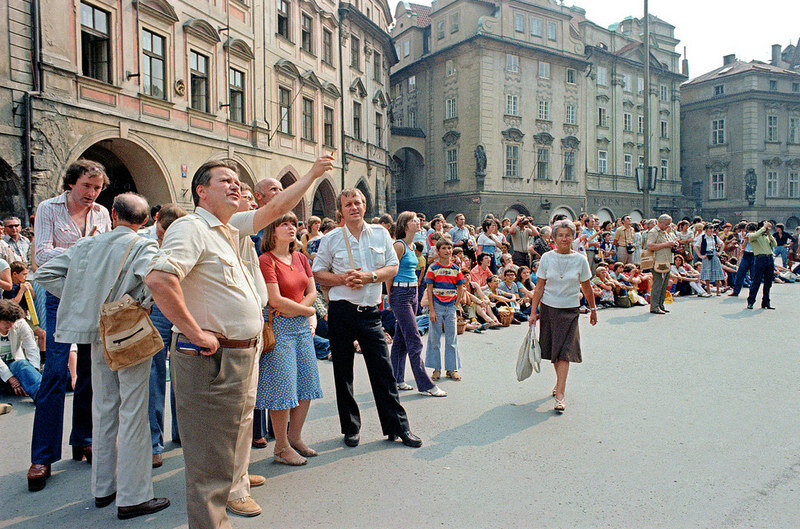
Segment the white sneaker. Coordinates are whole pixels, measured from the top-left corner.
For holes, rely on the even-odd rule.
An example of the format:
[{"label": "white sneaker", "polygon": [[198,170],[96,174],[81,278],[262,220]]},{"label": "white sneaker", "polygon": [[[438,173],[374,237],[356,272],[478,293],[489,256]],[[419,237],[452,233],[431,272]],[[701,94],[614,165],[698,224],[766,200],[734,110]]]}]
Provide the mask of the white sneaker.
[{"label": "white sneaker", "polygon": [[421,392],[421,393],[425,393],[435,397],[446,397],[447,393],[437,386],[435,384],[432,388],[426,391]]}]

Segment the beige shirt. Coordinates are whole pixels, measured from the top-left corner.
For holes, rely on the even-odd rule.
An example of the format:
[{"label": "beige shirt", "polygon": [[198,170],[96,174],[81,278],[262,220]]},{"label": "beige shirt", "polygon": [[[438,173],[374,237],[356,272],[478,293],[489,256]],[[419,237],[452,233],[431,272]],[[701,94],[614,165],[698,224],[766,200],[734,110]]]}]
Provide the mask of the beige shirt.
[{"label": "beige shirt", "polygon": [[167,231],[161,249],[151,264],[150,270],[157,270],[176,275],[180,281],[187,309],[202,329],[219,333],[232,340],[252,339],[261,333],[263,322],[260,298],[255,287],[254,279],[239,254],[239,231],[235,227],[223,223],[208,211],[198,207],[194,213],[176,220]]},{"label": "beige shirt", "polygon": [[[647,245],[652,244],[658,244],[675,241],[676,237],[670,232],[662,230],[657,226],[656,226],[647,233],[646,241]],[[672,263],[672,247],[664,247],[653,252],[654,262],[657,263]]]}]

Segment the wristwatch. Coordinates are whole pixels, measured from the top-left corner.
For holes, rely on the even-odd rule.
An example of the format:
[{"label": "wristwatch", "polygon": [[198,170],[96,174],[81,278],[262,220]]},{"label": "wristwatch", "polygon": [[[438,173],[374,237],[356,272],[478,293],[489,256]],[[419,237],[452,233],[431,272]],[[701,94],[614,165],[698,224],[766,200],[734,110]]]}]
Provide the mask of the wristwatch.
[{"label": "wristwatch", "polygon": [[372,281],[373,283],[377,283],[378,281],[378,277],[377,275],[373,270],[372,275]]}]

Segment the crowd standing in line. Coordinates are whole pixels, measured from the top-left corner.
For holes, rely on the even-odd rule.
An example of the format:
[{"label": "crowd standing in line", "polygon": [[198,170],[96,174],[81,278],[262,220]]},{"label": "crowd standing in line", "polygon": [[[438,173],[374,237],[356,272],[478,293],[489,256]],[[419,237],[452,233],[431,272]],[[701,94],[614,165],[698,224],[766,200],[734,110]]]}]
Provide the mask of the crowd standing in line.
[{"label": "crowd standing in line", "polygon": [[[462,380],[458,333],[482,333],[525,321],[538,324],[543,357],[552,361],[556,374],[554,410],[564,412],[568,364],[582,361],[578,318],[587,312],[593,326],[601,308],[649,305],[651,314],[666,314],[674,296],[737,295],[748,286],[747,309],[752,309],[763,284],[762,308],[771,310],[770,285],[799,280],[798,236],[766,221],[733,224],[682,218],[676,225],[668,215],[635,223],[627,216],[610,223],[583,213],[575,222],[556,216],[551,224],[538,226],[527,216],[500,220],[488,214],[476,229],[459,213],[451,226],[443,216],[408,212],[365,220],[366,200],[358,189],[344,189],[337,199],[337,219],[311,217],[304,225],[290,212],[316,180],[332,168],[332,157],[324,156],[297,182],[285,190],[277,180],[265,177],[252,189],[238,180],[238,166],[230,161],[210,161],[196,170],[191,188],[196,209],[190,215],[175,204],[150,205],[136,193],[117,195],[110,213],[95,201],[109,182],[102,164],[80,159],[65,171],[62,194],[39,204],[32,234],[16,216],[5,219],[0,251],[0,376],[8,393],[30,397],[36,405],[27,485],[32,492],[44,488],[60,455],[65,392],[70,384],[74,391],[71,441],[73,459],[92,462],[92,493],[98,509],[115,502],[119,519],[151,514],[169,506],[169,499],[154,496],[151,469],[162,465],[167,369],[171,381],[172,441],[183,446],[189,527],[231,527],[226,513],[254,517],[262,512],[249,491],[266,480],[248,470],[251,448],[264,448],[272,431],[275,462],[299,467],[318,454],[303,439],[302,430],[311,400],[322,397],[317,360],[332,360],[337,406],[345,446],[360,444],[361,416],[353,394],[353,363],[357,352],[365,359],[383,434],[413,448],[423,443],[412,431],[398,392],[415,389],[404,379],[407,358],[419,393],[446,398],[438,379]],[[100,305],[127,294],[147,308],[165,347],[142,363],[112,371],[106,361],[99,323]],[[429,333],[425,359],[420,335]],[[266,349],[269,330],[276,340]],[[149,215],[154,224],[142,228]]]}]

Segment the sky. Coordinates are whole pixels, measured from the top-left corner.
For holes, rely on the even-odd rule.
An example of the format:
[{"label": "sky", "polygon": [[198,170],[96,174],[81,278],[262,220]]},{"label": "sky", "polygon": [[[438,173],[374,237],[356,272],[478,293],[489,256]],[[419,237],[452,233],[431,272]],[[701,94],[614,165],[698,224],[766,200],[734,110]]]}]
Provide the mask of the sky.
[{"label": "sky", "polygon": [[[674,36],[681,40],[676,51],[683,54],[683,46],[687,47],[691,79],[722,65],[722,56],[733,53],[741,60],[749,61],[754,59],[769,62],[772,44],[780,44],[784,47],[790,43],[796,44],[800,36],[800,0],[762,0],[763,4],[749,0],[649,0],[649,11],[676,27]],[[604,27],[621,20],[627,16],[643,17],[643,0],[565,0],[565,5],[578,5],[587,11],[586,17]],[[398,0],[388,0],[393,14]],[[431,4],[430,0],[414,0],[420,4]]]}]

